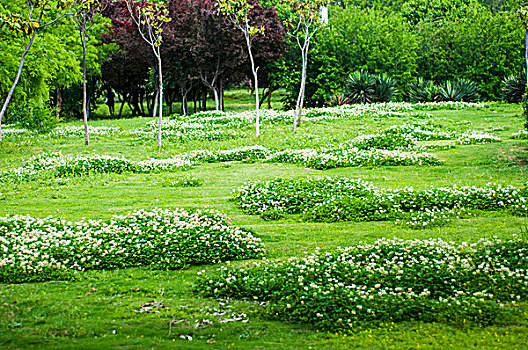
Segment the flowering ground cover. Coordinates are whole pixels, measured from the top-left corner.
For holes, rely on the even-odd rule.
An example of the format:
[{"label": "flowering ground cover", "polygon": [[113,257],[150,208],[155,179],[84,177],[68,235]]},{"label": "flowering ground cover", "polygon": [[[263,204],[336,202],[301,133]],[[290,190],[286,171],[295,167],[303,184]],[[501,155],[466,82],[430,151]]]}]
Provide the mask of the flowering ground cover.
[{"label": "flowering ground cover", "polygon": [[426,227],[434,223],[440,225],[447,222],[448,216],[456,214],[452,210],[478,210],[487,211],[504,210],[514,214],[524,216],[528,215],[528,187],[518,188],[512,186],[490,185],[482,187],[470,186],[419,190],[409,187],[398,189],[381,189],[374,187],[371,183],[355,179],[326,177],[318,179],[294,180],[277,179],[272,181],[251,183],[239,188],[234,200],[246,212],[252,214],[263,214],[269,217],[269,212],[297,214],[302,213],[307,221],[317,222],[362,221],[388,220],[410,216],[412,221],[406,221],[411,227]]},{"label": "flowering ground cover", "polygon": [[487,325],[506,315],[519,312],[517,303],[528,298],[528,241],[520,239],[506,241],[496,240],[483,240],[470,245],[463,243],[459,245],[438,240],[414,240],[410,241],[381,239],[371,244],[360,243],[356,246],[341,249],[336,253],[318,251],[303,258],[292,257],[286,261],[267,261],[240,268],[221,268],[217,274],[206,274],[197,283],[196,290],[205,296],[228,298],[247,298],[266,302],[262,312],[272,318],[307,323],[327,331],[341,331],[373,322],[398,322],[414,320],[441,321],[461,324],[466,322]]},{"label": "flowering ground cover", "polygon": [[[6,217],[1,233],[15,220],[19,225],[10,236],[22,257],[32,256],[24,267],[45,268],[51,254],[73,255],[65,267],[30,277],[42,282],[0,283],[0,349],[47,348],[185,348],[236,349],[465,348],[516,348],[528,342],[528,305],[525,286],[519,282],[525,274],[525,249],[526,215],[523,211],[526,186],[525,140],[513,137],[525,124],[520,106],[495,104],[474,105],[440,104],[416,105],[395,104],[389,105],[364,105],[307,110],[297,134],[291,133],[291,114],[279,111],[264,111],[261,139],[254,139],[254,112],[220,114],[209,112],[189,117],[167,118],[167,125],[208,124],[201,132],[220,129],[219,137],[165,138],[163,147],[157,148],[154,136],[133,134],[152,119],[91,120],[89,125],[101,131],[86,148],[81,135],[53,137],[25,132],[6,134],[0,145],[0,174],[22,167],[51,167],[25,179],[15,178],[0,183],[0,217]],[[429,167],[424,164],[326,167],[301,163],[267,161],[276,153],[287,151],[320,153],[380,154],[427,153],[440,162]],[[295,199],[290,203],[272,193],[259,192],[253,203],[267,203],[268,209],[256,215],[245,212],[233,198],[233,191],[248,184],[273,182],[278,179],[296,185],[283,195]],[[224,244],[225,249],[207,245],[211,228],[241,231],[250,241]],[[171,227],[176,215],[190,230],[183,257],[162,253],[167,236],[174,248],[182,238]],[[212,219],[185,221],[180,213],[205,213],[213,209],[225,213],[233,223]],[[458,138],[468,131],[486,133],[502,141],[461,145]],[[119,239],[105,245],[115,255],[111,260],[92,237],[107,238],[127,234],[127,242]],[[373,215],[368,205],[376,193],[391,212]],[[130,213],[163,213],[162,219],[135,222]],[[128,170],[148,158],[157,164],[144,171]],[[0,269],[11,281],[30,279],[19,270],[16,274]],[[184,170],[162,168],[162,164],[186,160]],[[70,238],[70,250],[58,249],[61,236]],[[311,188],[307,183],[328,176],[332,179]],[[38,157],[60,152],[63,156],[41,162]],[[390,269],[385,260],[403,268],[404,275]],[[315,203],[326,198],[326,204],[305,208],[303,201]],[[56,173],[65,158],[70,159],[63,175]],[[280,209],[296,204],[297,215]],[[116,128],[116,134],[103,135],[103,128]],[[67,123],[78,133],[83,123]],[[271,293],[267,297],[259,286],[262,281]],[[222,272],[214,261],[227,261]],[[5,247],[13,248],[1,241],[2,262]],[[356,200],[343,201],[352,191]],[[239,273],[248,280],[229,278]],[[224,137],[226,132],[235,132],[234,137]],[[291,276],[278,273],[288,268]],[[63,222],[69,230],[55,227]],[[28,231],[22,223],[30,222]]]},{"label": "flowering ground cover", "polygon": [[203,211],[189,212],[181,209],[171,210],[155,209],[151,211],[139,210],[123,215],[112,217],[109,221],[95,220],[84,220],[73,222],[51,217],[40,219],[29,216],[0,217],[0,283],[26,282],[71,279],[76,271],[120,269],[130,267],[143,267],[168,270],[177,269],[191,265],[261,257],[264,252],[261,242],[246,231],[230,225],[228,219],[219,213],[212,211]]},{"label": "flowering ground cover", "polygon": [[[28,181],[37,176],[65,177],[87,175],[102,173],[147,173],[163,171],[186,170],[194,165],[202,163],[241,161],[259,161],[301,164],[316,169],[326,169],[340,167],[363,166],[376,166],[437,165],[442,162],[433,155],[429,153],[409,151],[377,149],[367,147],[366,143],[372,143],[373,138],[368,141],[361,137],[360,141],[353,140],[349,143],[341,144],[337,148],[317,150],[312,149],[296,150],[290,150],[274,152],[262,146],[253,146],[219,151],[200,150],[161,159],[151,158],[141,161],[134,161],[121,157],[102,155],[76,157],[72,156],[65,156],[60,153],[43,154],[30,158],[24,166],[8,170],[0,173],[0,182]],[[356,147],[356,143],[360,143],[364,150]]]},{"label": "flowering ground cover", "polygon": [[[199,140],[227,140],[245,137],[251,132],[255,117],[254,112],[248,111],[232,113],[209,111],[197,113],[191,116],[183,116],[175,115],[169,120],[163,122],[162,131],[166,138],[172,141],[183,142],[189,142]],[[409,103],[392,103],[364,104],[358,104],[324,108],[306,109],[303,121],[314,123],[341,119],[402,117],[416,115],[425,116],[419,112],[440,109],[455,109],[459,110],[466,109],[482,108],[486,104],[478,103],[450,102],[413,104]],[[291,124],[293,120],[293,111],[263,110],[261,118],[264,125],[270,125]],[[142,128],[132,130],[130,134],[147,139],[156,139],[158,125],[155,120],[149,122]],[[416,130],[416,133],[429,133],[425,130]],[[434,132],[428,136],[435,137]],[[441,133],[435,136],[441,137]]]},{"label": "flowering ground cover", "polygon": [[149,159],[142,161],[134,161],[121,157],[103,155],[87,156],[65,156],[60,153],[52,153],[50,154],[44,154],[33,157],[23,166],[0,173],[0,182],[5,182],[25,180],[27,181],[37,176],[65,177],[87,175],[101,173],[122,173],[126,172],[137,173],[146,173],[167,170],[184,170],[189,168],[193,165],[189,160],[180,158],[160,159]]}]

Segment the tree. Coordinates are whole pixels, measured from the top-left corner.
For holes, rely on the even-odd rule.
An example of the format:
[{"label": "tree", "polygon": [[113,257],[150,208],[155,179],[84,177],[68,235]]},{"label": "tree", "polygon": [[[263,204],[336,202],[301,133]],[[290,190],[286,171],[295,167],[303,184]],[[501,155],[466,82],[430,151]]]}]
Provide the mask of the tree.
[{"label": "tree", "polygon": [[522,29],[513,12],[500,12],[494,13],[488,8],[473,2],[457,13],[439,18],[434,21],[426,20],[413,27],[414,34],[418,44],[416,64],[418,76],[438,82],[449,80],[468,79],[478,84],[483,100],[493,100],[499,98],[502,80],[511,74],[518,72],[519,66],[524,65],[524,47],[523,43],[526,30]]},{"label": "tree", "polygon": [[526,74],[527,74],[526,78],[527,86],[528,84],[528,6],[523,6],[517,10],[517,14],[522,23],[523,27],[525,30],[525,58]]},{"label": "tree", "polygon": [[251,65],[251,69],[254,79],[256,116],[256,138],[260,137],[260,109],[259,96],[258,73],[259,67],[256,66],[252,48],[253,44],[253,39],[259,34],[264,32],[264,27],[255,27],[250,22],[250,14],[257,4],[252,0],[219,0],[217,4],[220,13],[225,15],[243,34],[246,42]]},{"label": "tree", "polygon": [[103,15],[111,20],[110,32],[102,34],[102,39],[105,44],[113,44],[114,47],[106,57],[102,64],[101,71],[102,77],[105,84],[116,91],[121,97],[122,102],[118,117],[121,117],[124,104],[128,103],[131,109],[133,116],[140,115],[145,115],[140,106],[140,97],[146,94],[146,82],[150,77],[150,67],[156,65],[154,56],[151,49],[141,37],[135,24],[131,18],[127,7],[124,1],[113,1],[106,6],[103,11]]},{"label": "tree", "polygon": [[73,17],[80,35],[81,43],[83,51],[82,63],[83,71],[83,83],[82,106],[83,119],[85,128],[85,145],[89,146],[89,132],[88,125],[89,107],[87,104],[87,80],[86,57],[86,36],[88,23],[93,21],[94,14],[100,9],[101,4],[99,0],[77,0],[76,7],[76,11]]},{"label": "tree", "polygon": [[130,0],[126,0],[127,7],[133,20],[137,26],[140,34],[144,41],[150,46],[157,61],[158,67],[157,75],[158,77],[158,84],[157,88],[158,92],[159,109],[158,124],[158,147],[162,147],[162,128],[163,106],[163,85],[162,62],[160,48],[164,37],[162,37],[164,24],[170,22],[171,19],[168,16],[168,11],[165,4],[156,0],[149,0],[142,2],[133,2]]},{"label": "tree", "polygon": [[[6,99],[0,112],[0,142],[2,139],[2,132],[1,125],[3,117],[8,107],[16,87],[20,79],[24,65],[24,61],[32,46],[38,33],[44,28],[52,25],[56,23],[62,18],[68,15],[73,15],[70,11],[70,3],[66,0],[57,0],[53,1],[45,0],[27,0],[27,14],[14,13],[5,10],[0,12],[0,24],[9,28],[15,34],[21,34],[30,40],[25,44],[25,48],[20,58],[18,70],[10,90],[7,95]],[[52,19],[47,18],[49,13]],[[42,24],[43,19],[45,23]]]},{"label": "tree", "polygon": [[301,117],[304,101],[307,74],[308,60],[308,55],[310,47],[310,42],[322,24],[320,12],[321,8],[329,3],[327,0],[296,0],[292,1],[288,1],[288,6],[292,6],[293,14],[292,21],[293,26],[289,33],[295,40],[301,52],[302,61],[301,80],[296,106],[293,124],[293,131],[295,132]]},{"label": "tree", "polygon": [[[526,89],[528,89],[528,6],[523,6],[517,10],[517,14],[522,23],[525,30],[525,54],[526,76]],[[523,111],[524,109],[524,114],[527,119],[525,124],[525,128],[528,129],[528,91],[525,90],[522,101]]]}]

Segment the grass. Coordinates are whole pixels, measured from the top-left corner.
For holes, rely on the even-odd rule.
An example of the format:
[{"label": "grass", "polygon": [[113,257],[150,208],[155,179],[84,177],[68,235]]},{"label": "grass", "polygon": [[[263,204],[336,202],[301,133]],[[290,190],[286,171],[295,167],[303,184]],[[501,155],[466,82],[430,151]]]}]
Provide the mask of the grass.
[{"label": "grass", "polygon": [[[374,329],[365,329],[353,334],[321,333],[304,324],[291,324],[267,320],[258,313],[259,303],[248,301],[201,299],[190,292],[199,270],[213,271],[217,266],[202,266],[171,272],[136,269],[84,273],[80,281],[7,285],[0,285],[0,348],[99,349],[129,348],[234,349],[380,349],[496,348],[513,349],[528,348],[528,306],[522,303],[522,316],[494,326],[476,327],[414,322],[382,325]],[[319,247],[326,249],[352,245],[360,241],[373,241],[381,237],[416,238],[434,237],[455,241],[475,241],[483,237],[510,237],[523,232],[527,219],[496,212],[484,213],[476,217],[453,222],[444,227],[418,231],[402,228],[388,222],[305,223],[297,216],[290,216],[275,222],[267,222],[256,216],[246,215],[230,201],[234,189],[249,181],[283,178],[302,178],[325,175],[366,179],[380,187],[395,188],[410,186],[417,188],[459,185],[483,185],[490,182],[523,186],[528,179],[524,165],[526,141],[509,139],[509,135],[519,130],[523,122],[519,106],[493,105],[485,108],[461,111],[434,111],[432,119],[457,129],[491,130],[504,141],[500,143],[474,146],[458,146],[452,150],[432,151],[447,162],[437,167],[417,167],[344,168],[321,171],[286,164],[238,163],[203,164],[185,172],[150,174],[105,174],[76,178],[60,183],[45,180],[40,183],[22,183],[6,186],[0,191],[0,215],[25,214],[41,217],[50,215],[73,219],[84,217],[104,218],[136,208],[170,207],[211,208],[225,212],[236,225],[253,230],[265,242],[269,259],[285,259]],[[384,127],[409,121],[402,117],[366,120],[358,119],[303,124],[297,135],[292,134],[289,126],[265,127],[260,141],[250,135],[241,139],[214,142],[170,143],[159,149],[152,143],[119,137],[94,139],[91,146],[84,148],[82,140],[53,140],[37,138],[26,144],[6,141],[0,145],[0,171],[20,165],[23,160],[41,152],[60,151],[66,154],[106,154],[123,155],[131,159],[163,157],[197,149],[228,149],[257,143],[270,148],[296,148],[334,145],[362,133],[374,132]],[[144,125],[150,118],[93,121],[92,126],[117,126],[128,129]],[[192,176],[204,181],[201,187],[173,187],[170,182]],[[239,321],[220,323],[214,312],[225,312],[233,318],[246,314],[247,323]],[[139,313],[143,304],[155,300],[163,303],[158,313]],[[244,109],[250,98],[240,90],[227,94],[239,99]],[[213,325],[199,325],[202,319],[213,320]]]},{"label": "grass", "polygon": [[[249,89],[242,89],[232,89],[224,91],[224,106],[226,110],[235,111],[241,111],[255,109],[255,96],[250,96]],[[103,103],[103,99],[100,99],[100,103],[95,111],[92,111],[92,119],[107,119],[111,117],[107,105]],[[272,92],[272,97],[271,104],[272,108],[277,109],[281,108],[281,98],[287,93],[283,90]],[[122,118],[129,118],[132,114],[129,105],[125,104],[122,111]],[[215,101],[209,95],[206,104],[208,110],[214,110],[215,106]],[[179,113],[182,107],[180,102],[174,102],[172,108],[173,113]],[[114,110],[116,117],[121,107],[121,102],[116,101]],[[194,105],[192,101],[189,101],[188,106],[190,112],[194,112]],[[266,99],[260,107],[264,109],[268,107],[268,100]],[[169,108],[164,105],[164,115],[169,114]],[[263,89],[260,89],[260,101],[263,97],[262,95]]]}]

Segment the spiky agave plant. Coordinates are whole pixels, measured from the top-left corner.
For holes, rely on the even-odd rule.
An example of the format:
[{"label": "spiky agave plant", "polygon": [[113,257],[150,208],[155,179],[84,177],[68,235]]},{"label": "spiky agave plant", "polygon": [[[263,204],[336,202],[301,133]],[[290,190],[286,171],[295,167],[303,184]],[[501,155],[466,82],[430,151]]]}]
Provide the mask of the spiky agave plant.
[{"label": "spiky agave plant", "polygon": [[348,77],[346,85],[346,95],[354,102],[369,103],[373,102],[375,98],[376,88],[376,77],[368,72],[363,70],[355,72]]},{"label": "spiky agave plant", "polygon": [[408,85],[409,91],[408,95],[411,102],[431,102],[437,100],[439,96],[439,88],[435,85],[433,81],[429,80],[426,80],[422,78],[418,78],[417,82],[410,82]]},{"label": "spiky agave plant", "polygon": [[479,86],[474,82],[467,79],[459,79],[456,83],[456,87],[458,90],[461,97],[460,101],[467,102],[475,102],[480,99],[479,90]]},{"label": "spiky agave plant", "polygon": [[508,76],[504,78],[501,89],[502,95],[502,100],[508,103],[520,103],[526,88],[526,75],[523,73],[516,73]]},{"label": "spiky agave plant", "polygon": [[455,82],[453,81],[446,81],[440,86],[439,91],[440,95],[440,99],[444,101],[467,102],[474,102],[479,99],[478,86],[473,82],[469,80],[465,79],[460,79]]},{"label": "spiky agave plant", "polygon": [[444,101],[461,101],[463,96],[461,91],[456,83],[456,82],[449,80],[447,80],[439,87],[440,99]]},{"label": "spiky agave plant", "polygon": [[352,99],[349,98],[344,95],[345,94],[340,93],[338,94],[333,95],[327,103],[330,107],[339,106],[350,104],[353,102]]},{"label": "spiky agave plant", "polygon": [[390,102],[396,98],[399,92],[396,86],[397,85],[397,81],[385,73],[381,75],[376,76],[375,97],[375,102]]}]

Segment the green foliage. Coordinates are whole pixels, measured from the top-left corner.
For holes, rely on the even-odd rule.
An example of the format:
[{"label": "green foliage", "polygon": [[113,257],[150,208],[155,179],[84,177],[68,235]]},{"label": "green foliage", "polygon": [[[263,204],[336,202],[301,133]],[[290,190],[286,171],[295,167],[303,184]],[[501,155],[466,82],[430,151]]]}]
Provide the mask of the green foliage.
[{"label": "green foliage", "polygon": [[457,102],[461,101],[466,102],[475,102],[479,100],[478,86],[474,83],[466,79],[460,79],[455,82],[449,80],[445,82],[440,86],[439,90],[440,98],[444,101],[452,101]]},{"label": "green foliage", "polygon": [[[387,74],[396,80],[401,88],[415,75],[417,70],[416,59],[416,52],[418,44],[412,33],[411,28],[399,14],[376,9],[361,9],[349,6],[346,10],[333,8],[328,25],[324,26],[316,36],[309,55],[308,76],[306,91],[306,103],[308,107],[322,107],[336,94],[343,92],[349,73],[362,70],[378,75]],[[295,105],[295,99],[300,76],[292,71],[285,85],[290,95],[286,100],[285,108],[290,108]],[[299,67],[301,62],[296,58],[287,56],[288,67]]]},{"label": "green foliage", "polygon": [[416,38],[420,44],[417,51],[417,76],[430,80],[436,81],[457,80],[462,78],[470,80],[479,85],[481,97],[486,100],[494,100],[500,97],[501,83],[504,77],[518,71],[523,65],[523,44],[524,30],[518,23],[514,13],[506,11],[493,13],[489,8],[483,6],[476,2],[472,2],[463,8],[463,15],[451,16],[446,16],[433,21],[422,21],[416,24],[415,28]]},{"label": "green foliage", "polygon": [[[508,315],[518,314],[517,303],[528,296],[528,289],[524,281],[528,276],[527,241],[517,238],[504,242],[500,240],[484,240],[474,245],[449,243],[439,240],[416,240],[408,241],[383,238],[371,244],[360,243],[356,246],[340,249],[336,253],[316,251],[306,257],[292,258],[287,261],[268,261],[250,266],[223,269],[218,272],[201,277],[195,287],[196,292],[206,296],[220,298],[249,298],[268,302],[263,313],[274,319],[306,323],[326,331],[334,332],[338,331],[353,332],[360,326],[372,327],[384,322],[414,321],[419,320],[461,324],[489,325]],[[359,209],[366,204],[358,204]]]},{"label": "green foliage", "polygon": [[55,111],[49,108],[48,106],[31,102],[27,102],[25,103],[19,103],[11,107],[8,111],[6,120],[10,123],[16,124],[25,129],[46,133],[51,131],[57,123],[57,119],[55,115]]},{"label": "green foliage", "polygon": [[375,90],[376,102],[390,102],[394,100],[398,96],[399,92],[397,86],[397,81],[391,77],[387,73],[383,73],[383,74],[376,76],[376,85]]},{"label": "green foliage", "polygon": [[502,83],[501,94],[502,92],[502,100],[508,103],[520,103],[523,99],[523,95],[526,89],[526,75],[522,73],[516,73],[505,77]]},{"label": "green foliage", "polygon": [[402,15],[411,23],[415,25],[421,22],[432,22],[441,20],[447,18],[459,18],[466,15],[467,7],[471,2],[471,0],[409,0],[404,3],[401,10]]},{"label": "green foliage", "polygon": [[439,88],[435,85],[433,81],[427,80],[420,77],[416,82],[410,82],[408,85],[408,97],[411,102],[432,102],[438,100],[439,94]]},{"label": "green foliage", "polygon": [[[74,23],[66,19],[39,31],[29,55],[26,57],[21,79],[17,86],[10,108],[17,108],[17,104],[33,103],[39,105],[49,101],[57,89],[67,89],[71,86],[82,81],[81,63],[82,51],[79,35]],[[0,28],[0,75],[4,79],[0,79],[0,99],[5,99],[14,79],[19,63],[21,54],[27,43],[27,37],[23,35],[12,35],[10,31]],[[87,29],[87,66],[89,80],[101,75],[100,66],[108,50],[109,45],[101,45],[101,34],[108,30],[106,26],[109,21],[96,14],[94,18],[94,24]],[[6,10],[15,13],[23,14],[26,10],[26,2],[17,0],[6,3]],[[66,115],[69,117],[76,114],[77,107],[70,109],[74,104],[65,103]],[[44,16],[43,21],[54,19],[57,10],[51,7]],[[69,91],[62,96],[67,101]]]},{"label": "green foliage", "polygon": [[369,103],[374,102],[375,98],[376,86],[376,78],[368,72],[363,70],[355,72],[348,77],[346,84],[346,95],[354,102]]},{"label": "green foliage", "polygon": [[45,281],[53,279],[69,279],[77,271],[117,269],[131,267],[144,267],[155,269],[173,270],[196,264],[213,263],[234,259],[243,259],[261,257],[264,251],[261,242],[248,232],[236,227],[231,226],[223,215],[212,210],[189,212],[182,209],[172,210],[155,209],[150,211],[139,210],[120,216],[116,216],[107,221],[85,220],[74,223],[53,218],[37,219],[27,216],[19,216],[0,218],[0,267],[0,283],[14,283],[38,281]]}]

